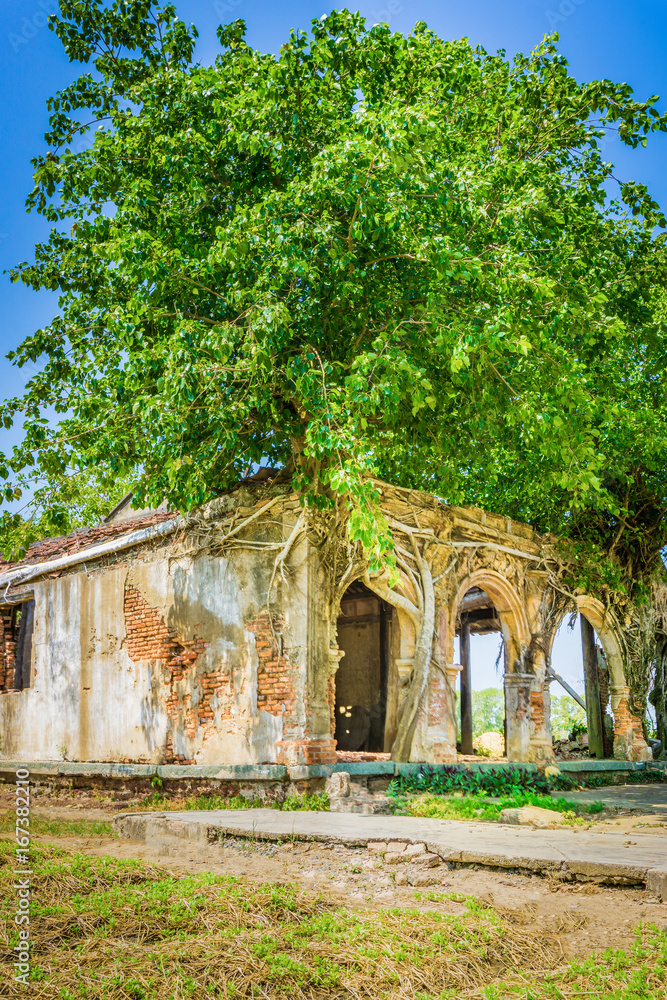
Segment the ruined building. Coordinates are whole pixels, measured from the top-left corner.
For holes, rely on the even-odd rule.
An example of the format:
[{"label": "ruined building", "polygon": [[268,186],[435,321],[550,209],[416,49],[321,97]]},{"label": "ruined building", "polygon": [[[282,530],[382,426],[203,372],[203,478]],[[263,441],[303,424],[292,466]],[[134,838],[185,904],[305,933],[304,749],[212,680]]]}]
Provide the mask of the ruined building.
[{"label": "ruined building", "polygon": [[[133,511],[128,501],[99,527],[33,545],[22,562],[0,566],[1,645],[0,650],[0,755],[5,759],[218,764],[331,763],[339,750],[390,751],[394,759],[443,763],[457,759],[456,678],[462,667],[454,661],[454,636],[460,634],[464,672],[469,631],[496,629],[503,636],[507,755],[510,760],[546,762],[553,758],[548,679],[550,646],[564,614],[578,609],[595,630],[604,649],[597,704],[614,718],[606,752],[620,759],[649,759],[640,721],[629,712],[624,632],[612,613],[591,595],[562,593],[549,561],[549,541],[526,526],[479,510],[449,507],[426,495],[380,484],[381,504],[396,543],[398,581],[369,573],[366,562],[327,513],[306,515],[290,485],[277,481],[245,484],[185,518],[166,511]],[[466,677],[463,686],[462,750],[470,742]]]}]

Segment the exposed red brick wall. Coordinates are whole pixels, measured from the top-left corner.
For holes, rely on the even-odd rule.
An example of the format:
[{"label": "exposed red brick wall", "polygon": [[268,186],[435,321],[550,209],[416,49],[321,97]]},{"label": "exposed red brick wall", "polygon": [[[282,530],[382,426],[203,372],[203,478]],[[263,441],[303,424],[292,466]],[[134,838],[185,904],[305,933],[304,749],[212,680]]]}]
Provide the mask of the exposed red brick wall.
[{"label": "exposed red brick wall", "polygon": [[643,730],[641,721],[631,714],[629,707],[627,694],[621,700],[614,714],[614,731],[616,735],[624,735],[632,729],[643,741]]},{"label": "exposed red brick wall", "polygon": [[626,747],[633,759],[641,759],[642,752],[646,750],[646,744],[643,734],[643,727],[641,721],[630,713],[628,701],[630,693],[626,687],[624,694],[614,712],[614,749],[616,753],[617,746]]},{"label": "exposed red brick wall", "polygon": [[448,696],[446,675],[442,671],[433,669],[429,681],[428,706],[428,726],[434,726],[441,725],[447,717],[448,705]]},{"label": "exposed red brick wall", "polygon": [[216,693],[224,700],[225,688],[231,682],[220,672],[204,673],[200,679],[202,693],[198,705],[192,706],[192,695],[178,690],[179,682],[194,674],[199,656],[210,644],[200,639],[184,640],[178,637],[174,630],[168,628],[159,611],[151,607],[138,590],[128,587],[125,592],[124,609],[127,639],[126,648],[129,656],[136,662],[145,661],[160,663],[168,670],[170,692],[166,705],[170,726],[163,758],[163,763],[184,763],[193,764],[196,760],[174,753],[173,733],[182,723],[186,737],[194,739],[200,726],[205,728],[204,738],[210,734],[214,715],[210,702],[211,695]]},{"label": "exposed red brick wall", "polygon": [[336,751],[336,741],[332,739],[307,738],[300,740],[283,740],[277,741],[277,762],[289,766],[304,764],[329,764],[337,762]]},{"label": "exposed red brick wall", "polygon": [[0,660],[0,690],[4,692],[14,689],[15,652],[16,648],[16,630],[14,625],[15,607],[3,607],[0,611],[0,627],[2,631],[0,638],[0,652],[3,656]]},{"label": "exposed red brick wall", "polygon": [[[297,701],[293,678],[293,666],[283,645],[284,620],[282,616],[263,611],[246,625],[246,629],[254,634],[258,658],[257,679],[257,707],[283,718],[283,739],[276,742],[276,762],[288,765],[303,764],[327,764],[336,762],[336,742],[333,738],[333,728],[335,724],[335,679],[330,677],[327,686],[327,701],[329,706],[331,735],[328,739],[315,737],[291,738],[299,722],[296,717]],[[306,702],[305,709],[306,720],[310,716]]]},{"label": "exposed red brick wall", "polygon": [[292,678],[292,667],[288,656],[282,646],[284,621],[282,616],[274,614],[270,619],[269,612],[263,612],[246,625],[246,629],[255,634],[255,644],[258,658],[257,679],[257,707],[277,716],[282,716],[284,707],[284,723],[288,725],[293,722],[296,700]]},{"label": "exposed red brick wall", "polygon": [[530,701],[531,711],[530,718],[536,730],[541,732],[544,728],[545,724],[545,715],[544,694],[543,690],[532,690],[530,694]]},{"label": "exposed red brick wall", "polygon": [[456,746],[445,742],[437,741],[432,744],[433,761],[437,764],[445,764],[456,763],[458,758]]}]

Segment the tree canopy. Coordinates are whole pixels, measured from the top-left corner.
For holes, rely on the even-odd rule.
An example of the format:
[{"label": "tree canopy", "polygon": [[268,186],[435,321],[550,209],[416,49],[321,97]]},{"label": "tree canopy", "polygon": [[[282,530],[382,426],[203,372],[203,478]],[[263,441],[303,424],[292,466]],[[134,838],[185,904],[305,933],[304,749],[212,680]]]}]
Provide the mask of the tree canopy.
[{"label": "tree canopy", "polygon": [[140,502],[191,508],[233,485],[254,462],[288,467],[308,503],[341,503],[351,532],[377,561],[390,545],[376,510],[371,477],[426,490],[452,503],[473,503],[575,538],[593,538],[637,569],[649,565],[667,539],[664,523],[667,494],[665,415],[665,219],[643,185],[617,179],[603,155],[603,139],[611,128],[632,148],[667,126],[654,97],[637,101],[629,85],[574,80],[553,36],[515,59],[437,37],[421,21],[407,37],[343,10],[314,21],[309,32],[294,31],[275,56],[248,47],[241,20],[218,30],[221,53],[210,67],[193,60],[197,31],[179,20],[174,7],[147,0],[60,0],[61,14],[49,20],[71,60],[87,65],[85,74],[51,99],[47,152],[36,158],[30,206],[53,223],[52,236],[12,273],[15,281],[59,291],[59,312],[50,325],[24,341],[11,357],[42,364],[23,395],[2,406],[4,424],[23,418],[26,438],[0,465],[8,500],[15,496],[14,475],[54,476],[104,464],[118,477],[135,476]]}]

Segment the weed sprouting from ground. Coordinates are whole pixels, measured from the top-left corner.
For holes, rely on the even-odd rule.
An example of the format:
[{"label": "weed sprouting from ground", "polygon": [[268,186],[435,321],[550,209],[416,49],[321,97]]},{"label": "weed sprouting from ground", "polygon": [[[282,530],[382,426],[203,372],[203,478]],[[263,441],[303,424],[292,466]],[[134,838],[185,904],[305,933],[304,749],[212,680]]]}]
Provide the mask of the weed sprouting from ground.
[{"label": "weed sprouting from ground", "polygon": [[329,810],[330,806],[328,794],[325,792],[316,792],[311,794],[305,793],[303,795],[287,797],[282,804],[282,810],[293,811],[301,810],[310,811],[316,811]]},{"label": "weed sprouting from ground", "polygon": [[581,998],[608,998],[612,1000],[663,1000],[667,990],[667,933],[652,925],[636,928],[634,944],[628,950],[610,949],[581,961],[574,962],[564,967],[546,971],[537,978],[529,969],[513,972],[498,983],[490,984],[480,993],[474,994],[488,1000],[567,1000]]},{"label": "weed sprouting from ground", "polygon": [[[487,1000],[605,996],[638,1000],[663,1000],[667,986],[667,935],[652,927],[639,928],[633,947],[564,967],[559,950],[484,901],[462,893],[427,893],[425,898],[440,909],[421,911],[395,908],[362,912],[285,884],[252,885],[234,877],[204,874],[178,876],[139,861],[86,857],[51,846],[32,848],[31,971],[30,995],[40,1000],[167,1000],[190,997],[288,1000],[319,1000],[355,997],[359,1000],[391,1000],[398,997],[443,1000],[465,997]],[[12,981],[12,949],[18,941],[12,918],[15,909],[13,843],[0,841],[0,970],[6,983]],[[462,904],[464,912],[455,916],[442,911],[448,900]]]}]

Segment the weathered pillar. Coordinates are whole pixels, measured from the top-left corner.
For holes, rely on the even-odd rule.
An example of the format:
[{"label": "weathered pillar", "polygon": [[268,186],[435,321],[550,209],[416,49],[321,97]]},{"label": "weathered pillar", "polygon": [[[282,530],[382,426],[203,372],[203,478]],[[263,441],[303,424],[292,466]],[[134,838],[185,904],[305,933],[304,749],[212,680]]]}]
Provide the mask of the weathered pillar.
[{"label": "weathered pillar", "polygon": [[[452,668],[432,664],[429,674],[427,697],[420,711],[412,746],[410,762],[425,762],[433,764],[446,764],[455,763],[457,759],[456,740],[457,729],[455,691],[452,685]],[[456,673],[458,668],[454,668],[454,684]]]},{"label": "weathered pillar", "polygon": [[456,762],[456,755],[457,733],[458,728],[456,714],[456,685],[457,677],[461,671],[461,664],[450,663],[446,667],[448,698],[447,729],[448,740],[454,751],[453,761]]},{"label": "weathered pillar", "polygon": [[554,754],[550,719],[551,709],[549,683],[546,679],[546,664],[543,650],[538,647],[535,651],[533,658],[533,673],[530,700],[531,704],[530,721],[529,761],[542,765],[554,762]]},{"label": "weathered pillar", "polygon": [[534,675],[514,672],[506,672],[504,678],[506,735],[506,755],[509,761],[524,762],[530,760],[530,729],[531,687],[534,680]]},{"label": "weathered pillar", "polygon": [[331,633],[326,602],[327,580],[317,552],[312,550],[308,540],[295,544],[291,554],[292,564],[299,568],[292,575],[283,598],[287,622],[286,635],[289,656],[292,668],[289,680],[292,691],[292,709],[283,716],[283,737],[276,741],[276,762],[292,768],[302,765],[322,765],[336,762],[336,742],[331,733],[332,710],[335,697],[335,674],[339,659],[338,650],[330,646]]},{"label": "weathered pillar", "polygon": [[614,717],[614,759],[640,761],[653,760],[653,755],[644,738],[641,720],[631,714],[629,706],[629,690],[626,685],[622,686],[611,684],[612,709]]},{"label": "weathered pillar", "polygon": [[602,714],[600,700],[600,692],[595,634],[593,627],[584,616],[580,614],[582,651],[584,667],[586,710],[587,718],[588,740],[589,754],[598,759],[604,759],[604,735]]},{"label": "weathered pillar", "polygon": [[466,755],[473,755],[473,736],[471,667],[470,644],[470,628],[467,618],[463,616],[460,632],[460,650],[461,672],[460,699],[461,721],[461,754]]}]

